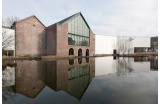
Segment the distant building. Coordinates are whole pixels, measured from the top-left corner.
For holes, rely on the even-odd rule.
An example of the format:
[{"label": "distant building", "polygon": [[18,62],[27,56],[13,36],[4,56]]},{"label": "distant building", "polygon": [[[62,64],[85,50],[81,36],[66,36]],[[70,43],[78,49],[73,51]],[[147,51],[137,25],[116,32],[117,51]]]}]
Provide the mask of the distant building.
[{"label": "distant building", "polygon": [[11,27],[2,26],[2,55],[9,56],[15,56],[15,30],[10,28]]},{"label": "distant building", "polygon": [[127,54],[135,54],[140,52],[144,53],[145,52],[150,53],[148,52],[153,52],[158,51],[158,37],[155,38],[147,36],[111,36],[99,35],[95,35],[95,54],[113,54],[113,50],[117,50],[117,53],[124,54],[122,53]]},{"label": "distant building", "polygon": [[151,37],[151,51],[156,52],[158,51],[158,36],[154,37]]},{"label": "distant building", "polygon": [[95,43],[95,54],[113,54],[113,50],[116,49],[117,51],[117,53],[124,54],[122,53],[127,54],[133,54],[137,52],[148,52],[149,48],[150,49],[151,42],[150,38],[152,37],[144,36],[113,36],[99,35],[95,35],[96,42]]}]

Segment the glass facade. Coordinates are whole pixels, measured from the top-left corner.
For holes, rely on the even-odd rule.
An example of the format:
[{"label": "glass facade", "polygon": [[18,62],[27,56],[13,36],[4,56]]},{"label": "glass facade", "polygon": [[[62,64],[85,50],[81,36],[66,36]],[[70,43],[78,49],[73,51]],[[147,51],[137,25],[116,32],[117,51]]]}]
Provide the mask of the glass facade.
[{"label": "glass facade", "polygon": [[89,29],[87,25],[81,15],[77,15],[75,16],[68,21],[68,45],[84,46],[89,46],[89,36],[90,38],[89,33]]}]

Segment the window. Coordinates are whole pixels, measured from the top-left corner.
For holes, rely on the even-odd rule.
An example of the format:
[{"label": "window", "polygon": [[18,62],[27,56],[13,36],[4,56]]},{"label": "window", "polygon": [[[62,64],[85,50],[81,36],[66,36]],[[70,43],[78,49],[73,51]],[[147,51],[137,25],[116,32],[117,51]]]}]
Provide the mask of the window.
[{"label": "window", "polygon": [[89,29],[85,21],[84,20],[81,15],[77,15],[75,16],[71,19],[68,21],[68,45],[84,46],[88,46],[90,45],[89,42],[90,39],[89,34]]},{"label": "window", "polygon": [[78,56],[82,56],[82,49],[79,49],[78,52]]},{"label": "window", "polygon": [[74,55],[74,50],[75,49],[71,48],[69,50],[69,55]]},{"label": "window", "polygon": [[86,49],[86,56],[89,56],[89,49]]}]

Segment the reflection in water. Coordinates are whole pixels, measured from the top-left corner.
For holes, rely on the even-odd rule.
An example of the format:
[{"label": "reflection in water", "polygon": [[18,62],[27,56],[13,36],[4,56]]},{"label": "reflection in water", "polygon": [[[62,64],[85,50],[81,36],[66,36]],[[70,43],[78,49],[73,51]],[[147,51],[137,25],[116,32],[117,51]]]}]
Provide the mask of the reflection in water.
[{"label": "reflection in water", "polygon": [[2,100],[5,101],[8,99],[13,99],[15,96],[13,89],[12,89],[15,84],[15,67],[10,67],[6,66],[5,70],[2,71],[2,76],[3,74],[2,79]]},{"label": "reflection in water", "polygon": [[27,61],[16,61],[17,65],[15,73],[15,87],[14,91],[24,95],[31,98],[35,98],[44,87],[45,85],[45,66],[41,61],[37,61],[33,60],[34,61],[25,60]]},{"label": "reflection in water", "polygon": [[158,57],[156,56],[150,56],[146,57],[137,57],[131,58],[133,57],[129,58],[125,58],[121,57],[122,58],[117,58],[116,61],[113,61],[113,70],[116,70],[116,72],[118,76],[122,74],[125,74],[133,72],[138,72],[142,71],[145,72],[149,72],[150,70],[154,71],[152,70],[158,70]]},{"label": "reflection in water", "polygon": [[134,58],[134,62],[150,62],[150,70],[154,71],[155,69],[155,71],[158,70],[158,56],[149,56],[147,57],[136,57]]},{"label": "reflection in water", "polygon": [[78,58],[78,63],[81,64],[82,62],[82,58]]},{"label": "reflection in water", "polygon": [[[147,59],[146,58],[142,57],[138,57],[122,58],[124,57],[117,58],[114,60],[113,61],[113,57],[99,57],[95,58],[95,65],[96,69],[99,69],[94,71],[96,71],[95,76],[106,75],[106,74],[115,73],[116,71],[117,75],[127,74],[129,73],[144,72],[148,72],[155,70],[155,71],[158,70],[158,57],[156,56],[150,56],[148,57],[147,58],[150,61],[146,61],[144,60],[143,62],[143,59]],[[138,61],[135,61],[136,60]]]},{"label": "reflection in water", "polygon": [[[87,98],[92,98],[92,99],[85,102],[84,100],[85,104],[158,104],[158,73],[154,71],[153,71],[149,73],[133,73],[126,76],[127,75],[122,75],[117,77],[116,73],[110,74],[109,75],[97,76],[95,80],[94,79],[90,85],[89,91],[88,89],[87,92],[86,96],[90,96]],[[92,93],[93,92],[95,93]]]},{"label": "reflection in water", "polygon": [[74,64],[74,59],[69,59],[69,64],[72,65]]},{"label": "reflection in water", "polygon": [[[81,58],[80,60],[81,64],[73,59],[67,60],[48,61],[44,62],[40,61],[32,61],[28,60],[22,61],[16,61],[17,65],[15,72],[15,78],[13,78],[15,83],[11,85],[6,85],[3,89],[4,94],[3,92],[4,98],[3,96],[3,101],[7,100],[7,97],[4,95],[10,95],[7,93],[10,93],[11,96],[13,91],[16,93],[24,95],[27,97],[32,98],[36,98],[37,95],[42,91],[45,86],[47,86],[53,90],[54,91],[58,91],[62,90],[67,93],[73,96],[79,100],[80,100],[88,86],[94,76],[95,72],[94,59],[88,63],[86,63],[86,60]],[[4,84],[6,84],[5,80],[4,79]],[[7,79],[4,74],[5,79]],[[13,89],[8,89],[8,88],[12,88]],[[14,87],[9,87],[12,86]]]},{"label": "reflection in water", "polygon": [[68,89],[67,93],[68,93],[73,96],[80,100],[82,96],[87,88],[90,82],[89,77],[90,79],[90,70],[89,65],[83,65],[85,66],[80,66],[72,67],[67,70],[69,70],[68,73]]},{"label": "reflection in water", "polygon": [[[113,57],[100,57],[98,58],[92,58],[88,59],[84,58],[79,59],[80,61],[76,60],[78,59],[72,60],[66,60],[44,61],[31,61],[27,60],[23,61],[16,61],[17,65],[17,68],[7,69],[3,70],[3,80],[2,87],[3,85],[2,91],[3,91],[2,95],[4,104],[20,104],[24,103],[29,104],[49,104],[53,103],[58,104],[75,104],[79,103],[84,104],[107,104],[105,103],[112,104],[156,104],[158,101],[158,76],[157,71],[150,70],[151,66],[151,63],[156,63],[152,65],[158,70],[158,58],[155,59],[151,57],[149,57],[148,61],[140,59],[128,58],[118,58],[115,60],[113,60]],[[7,78],[12,75],[11,79]],[[140,62],[137,60],[141,60]],[[89,62],[86,61],[89,60]],[[81,62],[81,64],[78,63]]]},{"label": "reflection in water", "polygon": [[89,62],[89,58],[86,58],[86,63],[88,63]]},{"label": "reflection in water", "polygon": [[4,87],[8,86],[12,86],[15,85],[15,67],[8,67],[8,65],[5,69],[5,70],[2,71],[2,76],[3,74],[2,79],[2,86]]},{"label": "reflection in water", "polygon": [[133,66],[132,63],[132,58],[117,58],[115,62],[113,64],[113,69],[114,67],[118,76],[122,74],[131,73],[129,72],[134,72]]},{"label": "reflection in water", "polygon": [[12,88],[12,86],[5,86],[7,87],[2,87],[2,101],[7,101],[9,99],[13,99],[14,101],[15,94]]}]

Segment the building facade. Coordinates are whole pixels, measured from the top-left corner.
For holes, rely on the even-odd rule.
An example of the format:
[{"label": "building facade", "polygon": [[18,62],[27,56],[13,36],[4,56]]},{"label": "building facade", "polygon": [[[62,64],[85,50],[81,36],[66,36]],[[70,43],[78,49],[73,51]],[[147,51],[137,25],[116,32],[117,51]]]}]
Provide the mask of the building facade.
[{"label": "building facade", "polygon": [[72,55],[77,56],[92,56],[95,52],[95,36],[86,21],[81,13],[79,12],[65,19],[50,26],[46,27],[43,24],[39,19],[35,16],[34,15],[14,23],[11,29],[15,29],[15,55],[18,56],[43,56],[47,55],[66,56]]},{"label": "building facade", "polygon": [[46,29],[47,37],[47,55],[68,56],[68,55],[83,56],[92,56],[95,52],[95,36],[81,13],[77,13],[63,20],[52,25],[47,27]]},{"label": "building facade", "polygon": [[158,36],[154,37],[151,37],[151,51],[156,52],[158,51]]},{"label": "building facade", "polygon": [[[47,87],[52,90],[50,91],[56,92],[61,91],[65,92],[74,97],[80,100],[94,77],[95,77],[95,59],[93,58],[90,59],[89,62],[86,62],[86,58],[82,58],[82,62],[80,65],[79,62],[75,59],[71,59],[74,62],[73,65],[70,65],[69,61],[70,59],[66,60],[61,60],[43,61],[39,61],[31,60],[33,61],[28,60],[24,61],[17,60],[16,63],[17,63],[17,67],[11,70],[13,74],[12,73],[13,79],[9,82],[10,86],[12,86],[12,90],[16,93],[18,93],[26,96],[29,98],[35,98],[42,92],[43,92],[45,87]],[[6,80],[8,76],[3,76],[4,78],[2,79]],[[7,85],[9,83],[6,83],[6,87]],[[12,80],[12,84],[11,82]]]},{"label": "building facade", "polygon": [[[99,35],[95,35],[95,54],[113,54],[113,50],[115,50],[118,52],[116,53],[123,54],[135,54],[141,52],[153,52],[158,51],[158,37],[155,38],[147,36],[111,36]],[[153,47],[155,48],[152,48]]]},{"label": "building facade", "polygon": [[69,55],[76,56],[92,56],[95,54],[113,54],[113,50],[117,50],[117,53],[122,54],[132,54],[140,52],[157,52],[158,50],[158,37],[136,36],[127,37],[123,36],[114,36],[96,35],[94,34],[81,13],[79,12],[65,19],[47,27],[35,16],[34,15],[14,23],[11,27],[11,29],[14,33],[15,41],[13,45],[14,49],[15,56],[47,56],[45,55],[52,56],[71,56]]},{"label": "building facade", "polygon": [[27,18],[26,18],[14,23],[12,27],[14,30],[15,28],[15,55],[18,56],[41,56],[46,55],[46,28],[39,20],[36,16],[31,16]]}]

